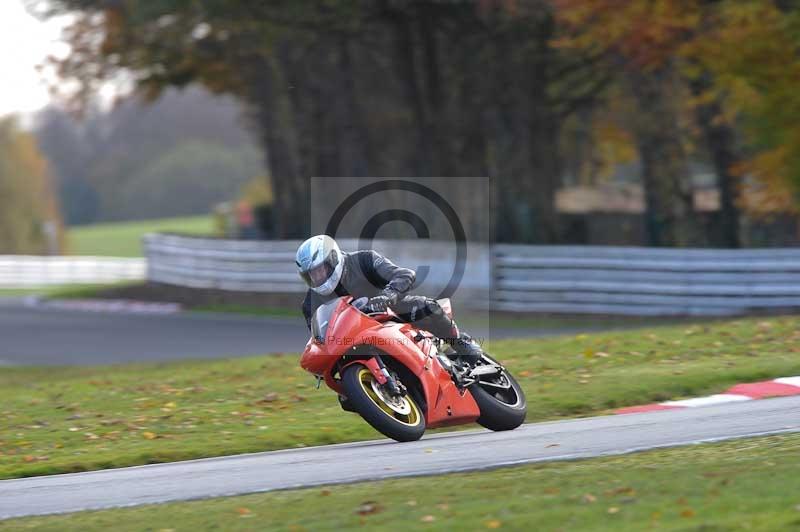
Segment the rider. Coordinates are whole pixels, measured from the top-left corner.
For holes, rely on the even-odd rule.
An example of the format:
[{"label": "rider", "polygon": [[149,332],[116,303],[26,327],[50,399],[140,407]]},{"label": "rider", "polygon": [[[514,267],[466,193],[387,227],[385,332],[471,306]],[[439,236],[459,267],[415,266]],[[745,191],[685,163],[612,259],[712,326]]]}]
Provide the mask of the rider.
[{"label": "rider", "polygon": [[406,295],[415,281],[415,271],[400,267],[373,250],[364,250],[348,253],[342,252],[334,239],[327,235],[317,235],[303,242],[297,251],[296,260],[300,275],[309,287],[302,305],[303,313],[309,327],[314,313],[319,306],[335,298],[348,295],[355,298],[368,297],[368,302],[364,310],[374,312],[383,312],[390,308],[404,321],[414,323],[418,328],[426,330],[450,344],[462,360],[473,363],[480,358],[482,350],[467,334],[460,332],[456,324],[444,311],[436,300],[422,296]]}]

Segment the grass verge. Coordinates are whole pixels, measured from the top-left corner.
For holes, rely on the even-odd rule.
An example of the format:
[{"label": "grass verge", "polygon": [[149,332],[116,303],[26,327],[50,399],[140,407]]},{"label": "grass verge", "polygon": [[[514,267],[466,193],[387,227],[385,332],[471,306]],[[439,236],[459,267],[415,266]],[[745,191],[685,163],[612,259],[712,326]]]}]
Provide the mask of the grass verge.
[{"label": "grass verge", "polygon": [[100,294],[112,290],[116,290],[138,284],[136,281],[122,281],[117,283],[95,284],[80,284],[60,285],[44,287],[12,289],[0,289],[0,297],[39,296],[54,299],[74,299],[93,298]]},{"label": "grass verge", "polygon": [[191,306],[190,310],[194,312],[213,313],[227,313],[251,316],[284,317],[297,318],[300,316],[298,308],[288,308],[261,306],[238,304],[233,304],[219,303],[217,304],[203,304],[195,306]]},{"label": "grass verge", "polygon": [[[379,435],[357,416],[342,411],[330,390],[313,390],[313,379],[299,368],[295,354],[212,361],[200,361],[85,368],[34,368],[8,367],[0,369],[0,478],[60,473],[375,438]],[[627,405],[718,392],[735,383],[800,374],[800,317],[775,317],[768,319],[750,319],[535,340],[508,340],[491,343],[488,348],[514,372],[527,393],[529,405],[528,422],[592,414]]]},{"label": "grass verge", "polygon": [[523,466],[491,471],[393,480],[268,493],[227,498],[5,521],[9,529],[53,531],[136,530],[339,530],[366,527],[371,530],[466,530],[491,529],[540,530],[692,530],[719,531],[738,530],[761,531],[796,530],[800,525],[800,435],[793,434],[646,452],[616,457]]},{"label": "grass verge", "polygon": [[174,232],[186,234],[205,235],[210,235],[214,233],[212,216],[196,216],[192,217],[156,219],[131,222],[122,222],[102,223],[83,226],[70,227],[67,234],[68,247],[71,254],[76,255],[134,257],[142,256],[141,239],[144,234],[151,232]]}]

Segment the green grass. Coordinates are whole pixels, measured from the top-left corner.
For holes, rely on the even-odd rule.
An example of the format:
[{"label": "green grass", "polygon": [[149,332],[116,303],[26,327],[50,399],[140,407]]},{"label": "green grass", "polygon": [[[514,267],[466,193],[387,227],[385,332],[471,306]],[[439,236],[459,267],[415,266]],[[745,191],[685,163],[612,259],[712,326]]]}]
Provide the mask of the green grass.
[{"label": "green grass", "polygon": [[97,294],[111,289],[115,289],[138,284],[138,281],[122,281],[117,283],[101,284],[75,284],[44,287],[12,289],[0,289],[0,297],[17,297],[33,295],[56,299],[89,299],[97,296]]},{"label": "green grass", "polygon": [[[299,368],[296,354],[213,361],[198,361],[106,367],[34,368],[8,367],[0,369],[0,478],[68,472],[375,438],[380,436],[355,414],[342,412],[332,391],[313,389],[313,378]],[[736,383],[800,374],[800,317],[777,317],[768,319],[750,319],[535,340],[500,340],[487,347],[515,373],[529,398],[529,422],[592,414],[627,405],[719,392]]]},{"label": "green grass", "polygon": [[800,435],[794,434],[652,451],[615,457],[524,466],[488,471],[312,488],[217,499],[13,520],[1,523],[11,530],[67,531],[202,530],[336,530],[360,528],[372,530],[473,530],[496,529],[517,530],[612,531],[629,530],[732,531],[737,530],[762,531],[797,530],[800,526]]},{"label": "green grass", "polygon": [[227,313],[254,316],[285,317],[297,318],[299,315],[299,308],[288,308],[235,304],[227,304],[221,303],[219,304],[213,304],[192,306],[190,310],[195,312],[212,313]]},{"label": "green grass", "polygon": [[67,236],[69,254],[78,255],[137,257],[142,255],[141,244],[141,237],[145,234],[151,232],[171,232],[202,235],[210,235],[214,232],[212,216],[197,216],[193,217],[158,219],[130,222],[103,223],[69,228]]}]

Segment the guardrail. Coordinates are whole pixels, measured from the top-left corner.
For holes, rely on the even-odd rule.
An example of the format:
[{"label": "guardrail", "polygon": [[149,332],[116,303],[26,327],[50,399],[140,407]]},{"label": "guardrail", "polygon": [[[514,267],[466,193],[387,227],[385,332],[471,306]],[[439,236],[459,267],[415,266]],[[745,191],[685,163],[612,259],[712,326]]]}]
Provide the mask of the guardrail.
[{"label": "guardrail", "polygon": [[[493,309],[507,311],[563,313],[592,313],[634,315],[729,315],[757,309],[800,308],[800,249],[719,250],[584,246],[470,245],[464,276],[458,291],[469,303],[491,301]],[[295,272],[294,253],[300,241],[239,241],[152,234],[145,237],[144,246],[148,264],[147,278],[152,281],[191,287],[260,292],[299,293],[306,289]],[[452,252],[447,243],[421,241],[374,241],[373,246],[399,264],[414,267],[428,265],[427,272],[419,278],[417,292],[434,295],[448,282],[453,271]],[[341,240],[343,249],[357,249],[358,243],[353,240]]]},{"label": "guardrail", "polygon": [[753,249],[741,250],[641,248],[629,247],[497,245],[493,249],[494,284],[493,289],[493,308],[506,311],[621,314],[626,315],[730,315],[758,309],[800,308],[800,249]]},{"label": "guardrail", "polygon": [[212,288],[239,291],[270,292],[288,293],[305,291],[305,286],[298,276],[295,264],[295,252],[301,241],[253,241],[200,238],[161,234],[148,234],[143,238],[144,250],[147,261],[147,279],[151,281],[196,288]]},{"label": "guardrail", "polygon": [[146,268],[144,259],[138,258],[47,256],[34,256],[0,255],[0,288],[19,288],[74,284],[109,283],[132,280],[144,280]]},{"label": "guardrail", "polygon": [[[295,252],[302,241],[246,241],[188,237],[176,235],[151,234],[144,236],[144,249],[148,264],[147,278],[151,281],[190,287],[259,292],[304,293],[308,289],[296,273]],[[417,284],[424,293],[436,294],[448,284],[453,271],[452,257],[456,249],[451,243],[420,240],[375,240],[370,245],[395,262],[418,270]],[[469,297],[478,296],[487,301],[490,283],[490,254],[488,246],[471,246],[460,288],[462,294]],[[359,249],[358,240],[341,238],[338,243],[346,250]]]}]

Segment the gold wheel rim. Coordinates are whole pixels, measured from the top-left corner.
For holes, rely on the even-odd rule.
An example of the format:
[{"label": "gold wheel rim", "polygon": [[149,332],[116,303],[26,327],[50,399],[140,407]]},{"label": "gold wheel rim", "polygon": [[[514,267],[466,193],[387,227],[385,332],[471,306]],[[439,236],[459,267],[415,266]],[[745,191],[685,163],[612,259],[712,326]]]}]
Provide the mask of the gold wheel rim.
[{"label": "gold wheel rim", "polygon": [[372,385],[375,380],[374,375],[366,368],[361,368],[358,374],[358,380],[363,390],[373,403],[380,408],[381,411],[393,420],[408,426],[417,426],[420,422],[422,417],[418,407],[413,399],[409,395],[402,398],[407,402],[410,409],[409,415],[402,415],[391,408],[373,389]]}]

